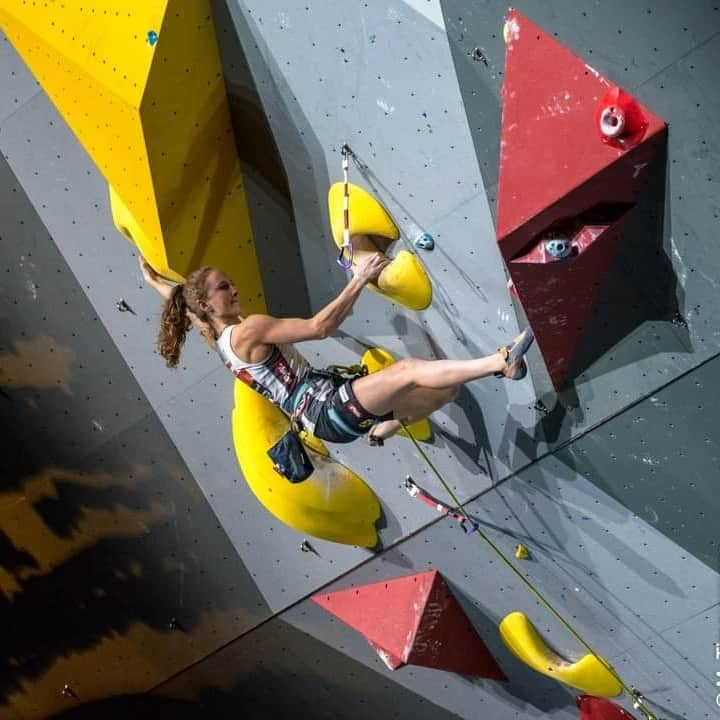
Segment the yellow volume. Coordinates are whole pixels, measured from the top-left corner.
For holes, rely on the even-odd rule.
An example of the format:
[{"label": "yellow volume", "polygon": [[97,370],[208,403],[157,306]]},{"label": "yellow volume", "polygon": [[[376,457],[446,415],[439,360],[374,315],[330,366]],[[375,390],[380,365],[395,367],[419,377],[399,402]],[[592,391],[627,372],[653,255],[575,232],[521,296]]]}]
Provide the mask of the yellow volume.
[{"label": "yellow volume", "polygon": [[230,118],[209,0],[148,0],[130,3],[119,0],[97,0],[92,3],[26,2],[22,0],[4,0],[0,6],[0,25],[110,186],[111,208],[117,227],[136,244],[153,267],[164,276],[180,281],[192,270],[207,263],[221,267],[236,281],[248,311],[265,311],[265,300]]}]

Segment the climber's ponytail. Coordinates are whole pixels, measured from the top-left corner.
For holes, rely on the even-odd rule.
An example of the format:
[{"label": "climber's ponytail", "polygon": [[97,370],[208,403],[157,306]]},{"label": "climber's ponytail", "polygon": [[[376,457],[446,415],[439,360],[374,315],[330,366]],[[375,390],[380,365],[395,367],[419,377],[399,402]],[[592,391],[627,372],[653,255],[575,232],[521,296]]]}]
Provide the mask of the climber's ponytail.
[{"label": "climber's ponytail", "polygon": [[188,308],[184,294],[184,285],[180,284],[173,288],[172,292],[163,307],[161,319],[161,326],[157,341],[157,347],[160,354],[165,360],[168,368],[175,368],[179,360],[181,349],[186,339],[186,335],[192,324],[187,312]]}]

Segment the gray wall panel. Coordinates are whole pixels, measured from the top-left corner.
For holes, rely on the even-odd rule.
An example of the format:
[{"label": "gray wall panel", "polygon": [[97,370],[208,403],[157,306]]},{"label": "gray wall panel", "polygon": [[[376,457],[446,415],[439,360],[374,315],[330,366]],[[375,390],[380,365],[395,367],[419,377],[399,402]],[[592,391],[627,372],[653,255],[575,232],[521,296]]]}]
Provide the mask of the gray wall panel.
[{"label": "gray wall panel", "polygon": [[600,489],[620,502],[630,511],[640,517],[715,571],[720,570],[718,555],[718,533],[712,519],[720,514],[720,501],[717,491],[717,481],[720,476],[720,448],[712,417],[720,402],[720,387],[717,380],[720,359],[716,358],[559,452],[556,457],[570,475],[581,474]]},{"label": "gray wall panel", "polygon": [[[198,716],[208,718],[242,717],[250,720],[307,717],[319,720],[332,720],[351,717],[358,720],[374,720],[379,717],[420,720],[451,720],[459,716],[434,702],[397,686],[379,667],[369,668],[345,654],[331,648],[280,619],[276,618],[255,631],[241,643],[234,643],[196,667],[192,681],[184,676],[172,680],[155,690],[154,696],[189,700],[199,705]],[[493,715],[493,720],[503,720],[514,715]]]},{"label": "gray wall panel", "polygon": [[[675,648],[664,629],[694,616],[701,609],[716,619],[706,606],[720,597],[718,577],[667,538],[625,510],[580,476],[558,476],[559,463],[548,457],[468,507],[492,539],[511,558],[516,542],[527,543],[533,558],[527,562],[512,560],[597,651],[612,661],[627,682],[636,685],[652,701],[667,709],[663,717],[696,717],[695,710],[709,711],[712,701],[696,665],[703,648],[688,638],[684,658]],[[576,717],[572,692],[532,672],[510,655],[498,638],[496,624],[507,613],[518,609],[527,613],[553,648],[570,658],[578,658],[585,652],[477,537],[466,537],[453,522],[443,520],[327,587],[327,591],[362,584],[436,567],[442,572],[512,682],[506,689],[492,682],[470,683],[458,676],[409,667],[391,674],[395,681],[465,717],[472,717],[479,696],[492,717],[514,717],[509,708],[519,711],[517,717]],[[310,603],[304,603],[282,614],[283,619],[373,668],[380,662],[363,638]]]},{"label": "gray wall panel", "polygon": [[[4,159],[0,159],[0,421],[3,455],[0,512],[0,601],[4,627],[3,654],[0,663],[0,717],[47,717],[49,713],[120,690],[141,692],[218,648],[223,643],[267,617],[268,608],[251,577],[134,378]],[[60,695],[67,682],[79,699]]]},{"label": "gray wall panel", "polygon": [[4,616],[13,622],[6,630],[1,696],[28,718],[45,717],[50,710],[73,706],[77,702],[59,694],[67,682],[82,702],[124,690],[140,693],[223,645],[227,636],[235,636],[265,617],[268,609],[245,568],[154,415],[147,417],[75,463],[46,467],[22,477],[19,491],[5,495],[2,516],[3,537],[25,553],[24,569],[11,570],[3,557]]},{"label": "gray wall panel", "polygon": [[[668,653],[670,666],[679,661],[686,663],[695,670],[695,678],[687,676],[691,685],[700,692],[712,709],[712,713],[704,715],[712,718],[718,711],[718,694],[717,675],[720,662],[716,650],[718,646],[717,633],[720,609],[717,605],[705,610],[681,624],[663,633],[663,638],[672,648],[672,652]],[[648,647],[665,658],[666,651],[657,652],[657,643],[648,643]]]},{"label": "gray wall panel", "polygon": [[0,30],[0,87],[2,91],[0,95],[0,122],[2,122],[26,102],[30,98],[41,91],[39,86],[27,69],[24,63],[20,60],[4,34]]},{"label": "gray wall panel", "polygon": [[[22,423],[33,431],[12,440],[48,448],[47,460],[73,471],[33,482],[31,500],[21,499],[21,478],[3,506],[5,588],[31,580],[33,565],[20,533],[47,532],[51,549],[71,539],[95,542],[50,576],[52,591],[69,585],[91,559],[102,575],[118,561],[127,583],[108,614],[132,637],[115,637],[99,650],[125,659],[91,691],[138,690],[248,632],[162,689],[230,714],[244,696],[255,699],[258,717],[310,708],[315,693],[330,717],[380,715],[390,705],[397,716],[577,717],[573,693],[525,668],[504,649],[494,630],[497,620],[515,608],[527,611],[558,650],[577,655],[574,642],[480,543],[407,496],[400,484],[408,471],[434,494],[443,495],[410,443],[400,438],[372,451],[360,443],[333,451],[372,484],[385,506],[384,553],[369,562],[370,552],[312,541],[318,553],[300,553],[301,536],[278,523],[257,504],[237,470],[229,427],[232,381],[205,345],[189,342],[181,371],[169,373],[152,351],[160,303],[142,284],[132,249],[111,226],[104,182],[29,76],[12,70],[23,65],[5,43],[0,43],[0,149],[30,201],[0,202],[34,229],[11,227],[16,247],[2,260],[15,274],[1,309],[13,336],[46,325],[55,344],[91,361],[92,372],[71,374],[84,390],[71,396],[73,425],[59,415],[42,431],[26,418],[47,414],[66,395],[23,393]],[[534,552],[523,568],[603,653],[628,669],[622,673],[677,718],[713,710],[701,645],[718,613],[717,543],[709,517],[716,507],[717,444],[711,435],[715,364],[720,338],[716,329],[718,268],[714,234],[719,210],[715,186],[720,145],[716,117],[719,10],[710,2],[645,6],[524,1],[519,8],[671,123],[668,147],[637,210],[598,310],[585,359],[592,362],[570,392],[551,394],[539,358],[533,352],[533,383],[474,382],[453,405],[433,417],[436,440],[429,453],[463,500],[487,491],[473,506],[493,537],[510,553],[519,540]],[[437,250],[421,255],[435,283],[435,304],[415,315],[368,293],[334,339],[302,346],[313,362],[353,361],[368,344],[386,346],[398,355],[464,357],[492,350],[517,328],[492,225],[491,206],[496,192],[504,4],[445,0],[334,5],[317,0],[298,6],[241,0],[214,1],[237,139],[245,139],[244,113],[264,111],[254,128],[270,156],[267,167],[238,142],[248,170],[248,198],[273,312],[310,313],[332,298],[346,280],[335,263],[325,204],[328,183],[340,179],[339,145],[347,140],[367,166],[351,168],[351,179],[373,191],[397,218],[406,247],[420,228],[435,234]],[[513,681],[508,687],[411,667],[390,676],[364,641],[304,599],[329,581],[336,587],[439,567]],[[17,700],[27,718],[56,702],[57,685],[75,666],[67,662],[37,681],[35,699]],[[43,250],[36,268],[20,258],[27,244],[45,242],[52,236],[68,266],[51,286],[46,273],[62,263]],[[187,632],[168,633],[165,622],[184,596]],[[161,472],[159,489],[127,465],[129,457]],[[89,321],[99,340],[72,338],[79,317]],[[124,297],[138,314],[116,312],[117,298]],[[98,471],[100,479],[75,478],[77,468]],[[468,57],[476,45],[484,50],[488,65]],[[91,430],[102,411],[117,419]],[[53,311],[38,310],[48,286]],[[119,392],[109,394],[103,382],[118,377]],[[12,300],[29,305],[20,316]],[[560,446],[555,455],[527,463]]]},{"label": "gray wall panel", "polygon": [[8,403],[3,410],[13,419],[6,428],[12,439],[27,445],[25,461],[30,466],[39,461],[38,450],[44,462],[64,462],[77,459],[146,415],[150,410],[141,388],[123,383],[127,368],[98,317],[53,244],[52,239],[5,160],[0,157],[0,194],[2,291],[0,309],[2,324],[2,346],[1,353],[2,382]]}]

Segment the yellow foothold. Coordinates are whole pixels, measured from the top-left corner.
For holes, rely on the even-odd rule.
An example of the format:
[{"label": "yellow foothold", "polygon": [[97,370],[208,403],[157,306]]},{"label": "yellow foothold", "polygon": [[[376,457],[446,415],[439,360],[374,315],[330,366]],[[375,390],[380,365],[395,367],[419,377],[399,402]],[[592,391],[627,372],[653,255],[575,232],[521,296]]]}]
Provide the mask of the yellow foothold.
[{"label": "yellow foothold", "polygon": [[236,381],[234,390],[235,404],[232,415],[232,428],[235,450],[244,478],[261,504],[278,519],[303,534],[345,544],[374,548],[378,540],[375,523],[380,516],[380,504],[370,487],[347,467],[331,458],[321,440],[305,434],[302,438],[314,467],[313,473],[302,483],[292,484],[276,472],[266,451],[287,431],[289,424],[287,417],[264,397],[240,381]]},{"label": "yellow foothold", "polygon": [[527,547],[523,544],[518,544],[515,549],[515,557],[519,559],[529,559],[530,555]]},{"label": "yellow foothold", "polygon": [[[400,238],[399,230],[383,206],[364,189],[349,183],[349,227],[353,245],[353,267],[370,254],[379,251],[385,253],[391,243]],[[376,284],[367,285],[373,290],[397,303],[414,310],[425,310],[432,302],[432,286],[423,266],[417,256],[405,250],[400,250],[380,275]],[[343,246],[344,213],[343,208],[344,188],[343,183],[334,183],[328,191],[328,206],[332,237],[339,249]]]},{"label": "yellow foothold", "polygon": [[593,653],[588,653],[576,662],[571,662],[560,656],[550,648],[527,617],[522,612],[513,612],[506,616],[499,625],[501,638],[510,651],[523,662],[538,672],[589,694],[605,697],[612,697],[621,693],[622,687],[616,676]]},{"label": "yellow foothold", "polygon": [[[386,350],[377,347],[368,349],[363,355],[361,359],[361,365],[365,365],[368,369],[369,374],[387,367],[396,362],[392,354]],[[432,438],[432,430],[428,419],[421,419],[409,425],[408,429],[416,440],[426,442]],[[398,434],[408,438],[408,433],[401,429]]]}]

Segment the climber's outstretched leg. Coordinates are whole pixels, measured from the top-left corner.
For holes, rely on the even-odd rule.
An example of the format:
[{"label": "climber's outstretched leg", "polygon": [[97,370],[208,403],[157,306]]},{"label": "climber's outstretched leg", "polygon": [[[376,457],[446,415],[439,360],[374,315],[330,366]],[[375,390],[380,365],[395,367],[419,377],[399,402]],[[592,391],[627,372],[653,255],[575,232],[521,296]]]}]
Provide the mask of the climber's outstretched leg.
[{"label": "climber's outstretched leg", "polygon": [[384,440],[396,434],[402,427],[401,421],[407,425],[428,417],[434,412],[455,399],[461,388],[460,384],[441,389],[423,388],[419,387],[409,390],[404,399],[403,404],[407,415],[401,416],[395,413],[396,419],[388,420],[379,422],[372,427],[368,434],[368,439],[373,445],[378,440]]},{"label": "climber's outstretched leg", "polygon": [[524,377],[526,370],[524,356],[535,338],[529,328],[515,338],[512,345],[486,357],[468,360],[439,360],[431,361],[412,358],[402,359],[386,368],[353,381],[352,388],[358,402],[370,413],[381,416],[393,411],[395,418],[414,417],[419,395],[410,393],[418,389],[445,390],[458,387],[467,382],[499,373],[509,379]]}]

